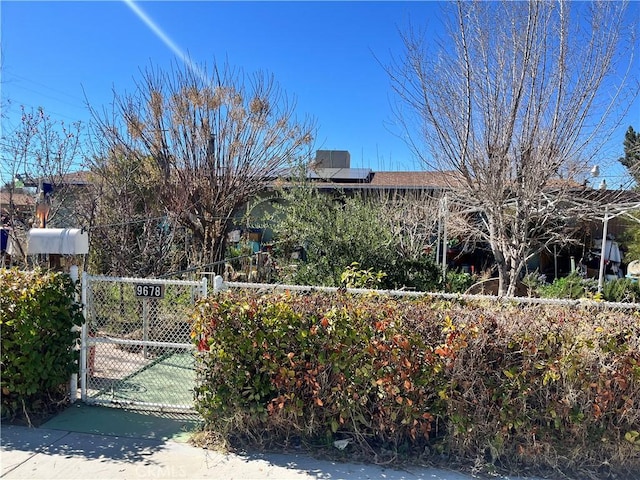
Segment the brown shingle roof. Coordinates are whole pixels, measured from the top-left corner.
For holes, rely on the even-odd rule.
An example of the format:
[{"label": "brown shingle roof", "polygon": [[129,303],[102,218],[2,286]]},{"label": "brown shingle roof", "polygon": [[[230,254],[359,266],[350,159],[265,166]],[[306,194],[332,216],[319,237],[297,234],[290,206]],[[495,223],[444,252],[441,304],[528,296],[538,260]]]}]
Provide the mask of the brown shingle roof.
[{"label": "brown shingle roof", "polygon": [[0,205],[3,209],[7,207],[11,198],[14,205],[18,207],[30,207],[35,205],[35,199],[34,195],[22,193],[18,193],[14,192],[12,196],[7,191],[2,191],[0,194]]},{"label": "brown shingle roof", "polygon": [[[359,180],[350,180],[346,174],[339,176],[323,176],[319,173],[311,179],[316,187],[325,190],[329,189],[372,190],[418,190],[422,189],[433,190],[455,188],[461,185],[458,175],[454,172],[420,171],[386,171],[376,172],[370,171],[366,177]],[[291,179],[285,177],[271,181],[270,187],[273,188],[277,185],[282,187],[291,186]]]},{"label": "brown shingle roof", "polygon": [[61,177],[61,183],[65,185],[87,185],[92,183],[92,176],[91,172],[87,171],[78,171],[66,174]]},{"label": "brown shingle roof", "polygon": [[382,171],[380,172],[374,172],[368,177],[368,181],[348,182],[317,181],[316,185],[321,188],[354,189],[365,190],[369,189],[374,190],[419,190],[421,189],[428,190],[452,189],[462,185],[457,175],[453,172],[419,171]]},{"label": "brown shingle roof", "polygon": [[378,187],[411,188],[453,188],[460,185],[460,181],[456,173],[452,172],[424,171],[383,171],[374,173],[370,185]]}]

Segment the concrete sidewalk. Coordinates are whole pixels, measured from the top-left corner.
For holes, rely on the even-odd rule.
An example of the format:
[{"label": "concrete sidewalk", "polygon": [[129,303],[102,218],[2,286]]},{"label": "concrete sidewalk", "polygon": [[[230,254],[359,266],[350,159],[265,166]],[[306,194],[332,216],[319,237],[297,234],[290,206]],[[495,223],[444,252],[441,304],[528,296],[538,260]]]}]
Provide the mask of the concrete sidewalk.
[{"label": "concrete sidewalk", "polygon": [[305,456],[273,455],[248,456],[226,455],[193,447],[187,444],[170,441],[103,436],[38,428],[8,426],[2,428],[1,470],[2,478],[11,479],[149,479],[278,479],[376,479],[380,478],[399,479],[419,478],[461,480],[468,478],[454,473],[431,471],[418,472],[396,471],[361,465],[344,465],[314,460]]},{"label": "concrete sidewalk", "polygon": [[[218,453],[194,447],[188,444],[170,440],[108,436],[42,428],[30,428],[10,425],[1,427],[0,478],[13,479],[165,479],[272,479],[293,480],[310,479],[335,480],[339,479],[366,480],[382,479],[389,480],[469,480],[473,477],[454,472],[428,468],[414,468],[398,470],[369,465],[347,464],[318,460],[302,455],[265,454],[244,456]],[[497,477],[505,479],[516,477]]]},{"label": "concrete sidewalk", "polygon": [[0,433],[0,477],[8,479],[204,479],[268,479],[299,480],[303,479],[330,480],[344,479],[365,480],[383,479],[388,480],[470,480],[471,476],[441,469],[423,468],[392,469],[379,466],[318,460],[304,454],[257,454],[247,455],[225,454],[195,447],[187,443],[193,433],[199,431],[201,421],[198,416],[155,413],[94,406],[76,403],[46,422],[38,429],[3,424]]}]

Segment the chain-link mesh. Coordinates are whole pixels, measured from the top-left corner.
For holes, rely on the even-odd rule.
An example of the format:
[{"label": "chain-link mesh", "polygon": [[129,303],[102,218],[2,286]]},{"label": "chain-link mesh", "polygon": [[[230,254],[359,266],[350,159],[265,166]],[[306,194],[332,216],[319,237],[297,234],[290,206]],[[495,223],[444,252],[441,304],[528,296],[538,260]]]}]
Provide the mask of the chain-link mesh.
[{"label": "chain-link mesh", "polygon": [[401,290],[381,290],[357,288],[349,288],[345,290],[340,287],[333,287],[275,284],[238,282],[228,282],[224,281],[218,288],[224,290],[229,288],[246,289],[259,289],[267,292],[272,290],[291,291],[321,291],[334,293],[340,291],[355,294],[379,294],[397,297],[425,297],[448,300],[465,300],[474,301],[485,300],[493,302],[527,304],[538,305],[551,305],[573,307],[591,307],[597,310],[631,312],[640,310],[640,303],[636,302],[631,303],[623,302],[610,302],[588,299],[572,299],[525,297],[500,297],[493,295],[466,294]]},{"label": "chain-link mesh", "polygon": [[193,391],[195,379],[194,351],[190,337],[190,316],[195,300],[207,290],[204,282],[137,279],[86,276],[86,355],[85,400],[90,403],[106,403],[125,406],[138,406],[147,408],[193,410]]}]

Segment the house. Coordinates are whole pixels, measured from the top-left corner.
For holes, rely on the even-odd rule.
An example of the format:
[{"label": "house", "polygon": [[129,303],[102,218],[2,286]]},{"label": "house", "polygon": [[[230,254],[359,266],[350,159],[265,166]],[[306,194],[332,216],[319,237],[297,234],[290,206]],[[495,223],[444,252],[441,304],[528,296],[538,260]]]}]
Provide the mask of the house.
[{"label": "house", "polygon": [[[232,244],[238,244],[251,236],[252,251],[259,251],[262,245],[268,245],[274,241],[270,228],[257,229],[249,227],[263,224],[262,220],[274,213],[273,204],[281,201],[278,191],[292,187],[298,183],[294,179],[312,184],[318,192],[339,196],[362,195],[366,197],[382,198],[386,201],[408,200],[418,202],[428,201],[437,204],[444,194],[460,187],[461,183],[458,175],[454,172],[418,171],[375,171],[369,168],[352,168],[349,151],[318,150],[314,160],[300,176],[288,171],[278,178],[273,178],[266,190],[237,215],[237,228],[228,238]],[[479,271],[486,268],[488,262],[486,252],[477,251],[472,259],[469,252],[451,248],[448,254],[450,266],[463,268],[469,271],[475,270]],[[439,215],[437,210],[430,213],[428,219],[438,223],[438,230],[444,230],[444,220]],[[431,245],[439,243],[439,234],[434,233],[429,245],[424,246],[426,251]],[[304,255],[304,251],[293,254]]]},{"label": "house", "polygon": [[27,232],[33,227],[51,227],[72,228],[80,226],[76,214],[78,200],[80,192],[92,185],[88,172],[75,172],[57,177],[55,183],[43,178],[33,179],[5,186],[0,192],[0,208],[2,228],[0,235],[0,259],[3,266],[10,265],[17,258],[23,258],[26,251]]},{"label": "house", "polygon": [[[616,262],[622,276],[624,272],[624,247],[611,239],[620,239],[628,226],[623,214],[640,209],[640,194],[631,191],[597,190],[577,183],[559,179],[549,187],[551,193],[555,187],[569,188],[570,196],[575,202],[575,216],[569,222],[573,241],[551,246],[532,259],[528,265],[530,271],[537,271],[545,275],[549,281],[566,275],[581,263],[589,276],[597,278],[601,253],[603,221],[585,213],[601,211],[606,205],[610,209],[608,223],[607,240],[605,247],[605,262]],[[452,192],[463,185],[456,172],[412,171],[377,171],[367,168],[351,168],[349,151],[319,150],[305,177],[306,181],[311,182],[318,191],[326,193],[338,192],[348,195],[358,193],[365,195],[424,195],[434,198],[441,198],[445,193]],[[449,267],[463,270],[480,272],[491,266],[493,261],[487,245],[477,244],[472,246],[460,244],[448,247],[446,256]],[[251,206],[251,218],[262,218],[269,209],[269,203],[278,200],[273,194],[277,188],[288,188],[290,180],[274,179],[268,191],[260,195],[261,200]],[[254,250],[259,250],[260,242],[268,243],[272,241],[271,234],[267,228],[257,233],[253,228]],[[434,238],[432,243],[438,244],[439,239]],[[439,252],[437,257],[442,258]]]},{"label": "house", "polygon": [[[418,196],[438,199],[463,185],[456,172],[415,171],[375,171],[369,168],[352,168],[349,151],[341,150],[318,150],[314,160],[304,174],[304,179],[314,185],[317,190],[326,193],[377,195]],[[607,235],[619,240],[628,225],[624,214],[640,208],[640,195],[635,192],[608,190],[598,190],[575,184],[572,193],[576,201],[576,216],[571,221],[581,226],[573,246],[557,246],[541,253],[530,265],[530,269],[545,273],[549,280],[569,273],[574,264],[592,262],[587,266],[590,276],[598,275],[593,258],[599,259],[602,241],[603,219],[595,220],[580,216],[582,206],[594,210],[608,206]],[[273,240],[268,229],[252,228],[272,209],[271,204],[278,201],[277,190],[293,185],[294,172],[281,172],[278,178],[272,177],[266,190],[258,194],[258,199],[250,203],[237,213],[235,230],[228,236],[230,244],[237,244],[242,239],[251,242],[251,251],[258,251]],[[65,196],[64,201],[58,196],[56,215],[52,220],[51,226],[76,227],[81,226],[72,214],[75,210],[71,206],[92,183],[89,172],[76,172],[64,176],[54,192],[54,199],[63,191]],[[487,245],[452,245],[448,240],[446,259],[449,267],[469,271],[481,272],[493,263]],[[22,218],[34,219],[35,196],[24,193],[14,192],[12,201],[16,212],[20,210]],[[443,242],[440,233],[444,234],[444,218],[439,218],[439,224],[431,243],[439,248]],[[9,204],[8,192],[2,192],[0,199],[3,213]],[[618,245],[619,253],[624,255],[624,245]],[[620,265],[624,271],[624,261],[621,257]],[[441,217],[439,212],[434,211],[433,216]],[[442,259],[442,253],[438,251],[437,258]],[[449,232],[449,241],[453,235]]]},{"label": "house", "polygon": [[4,226],[12,217],[19,217],[22,221],[34,216],[35,212],[35,204],[36,198],[34,195],[27,192],[22,188],[11,191],[2,189],[0,192],[0,213],[2,216],[2,222]]},{"label": "house", "polygon": [[454,189],[461,185],[460,179],[455,172],[422,171],[374,171],[368,168],[351,168],[350,163],[350,153],[346,151],[318,150],[314,161],[308,169],[307,178],[318,190],[340,190],[345,192],[356,191],[372,192],[377,191],[406,193],[411,191],[428,192],[434,194]]}]

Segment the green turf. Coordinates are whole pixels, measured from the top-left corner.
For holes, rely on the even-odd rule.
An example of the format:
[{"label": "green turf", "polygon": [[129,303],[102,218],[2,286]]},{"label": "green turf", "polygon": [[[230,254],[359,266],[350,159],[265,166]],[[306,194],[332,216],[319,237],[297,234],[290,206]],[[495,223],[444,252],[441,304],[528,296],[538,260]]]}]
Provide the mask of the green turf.
[{"label": "green turf", "polygon": [[157,404],[172,406],[193,406],[193,389],[195,385],[195,367],[193,355],[189,353],[176,353],[161,357],[133,374],[121,380],[114,382],[111,387],[103,390],[91,397],[98,400],[106,400],[116,402],[137,402]]},{"label": "green turf", "polygon": [[103,435],[178,441],[183,442],[188,440],[191,434],[199,430],[201,421],[196,415],[174,414],[144,411],[133,411],[117,408],[112,408],[86,405],[81,403],[76,403],[58,415],[42,425],[41,428]]}]

